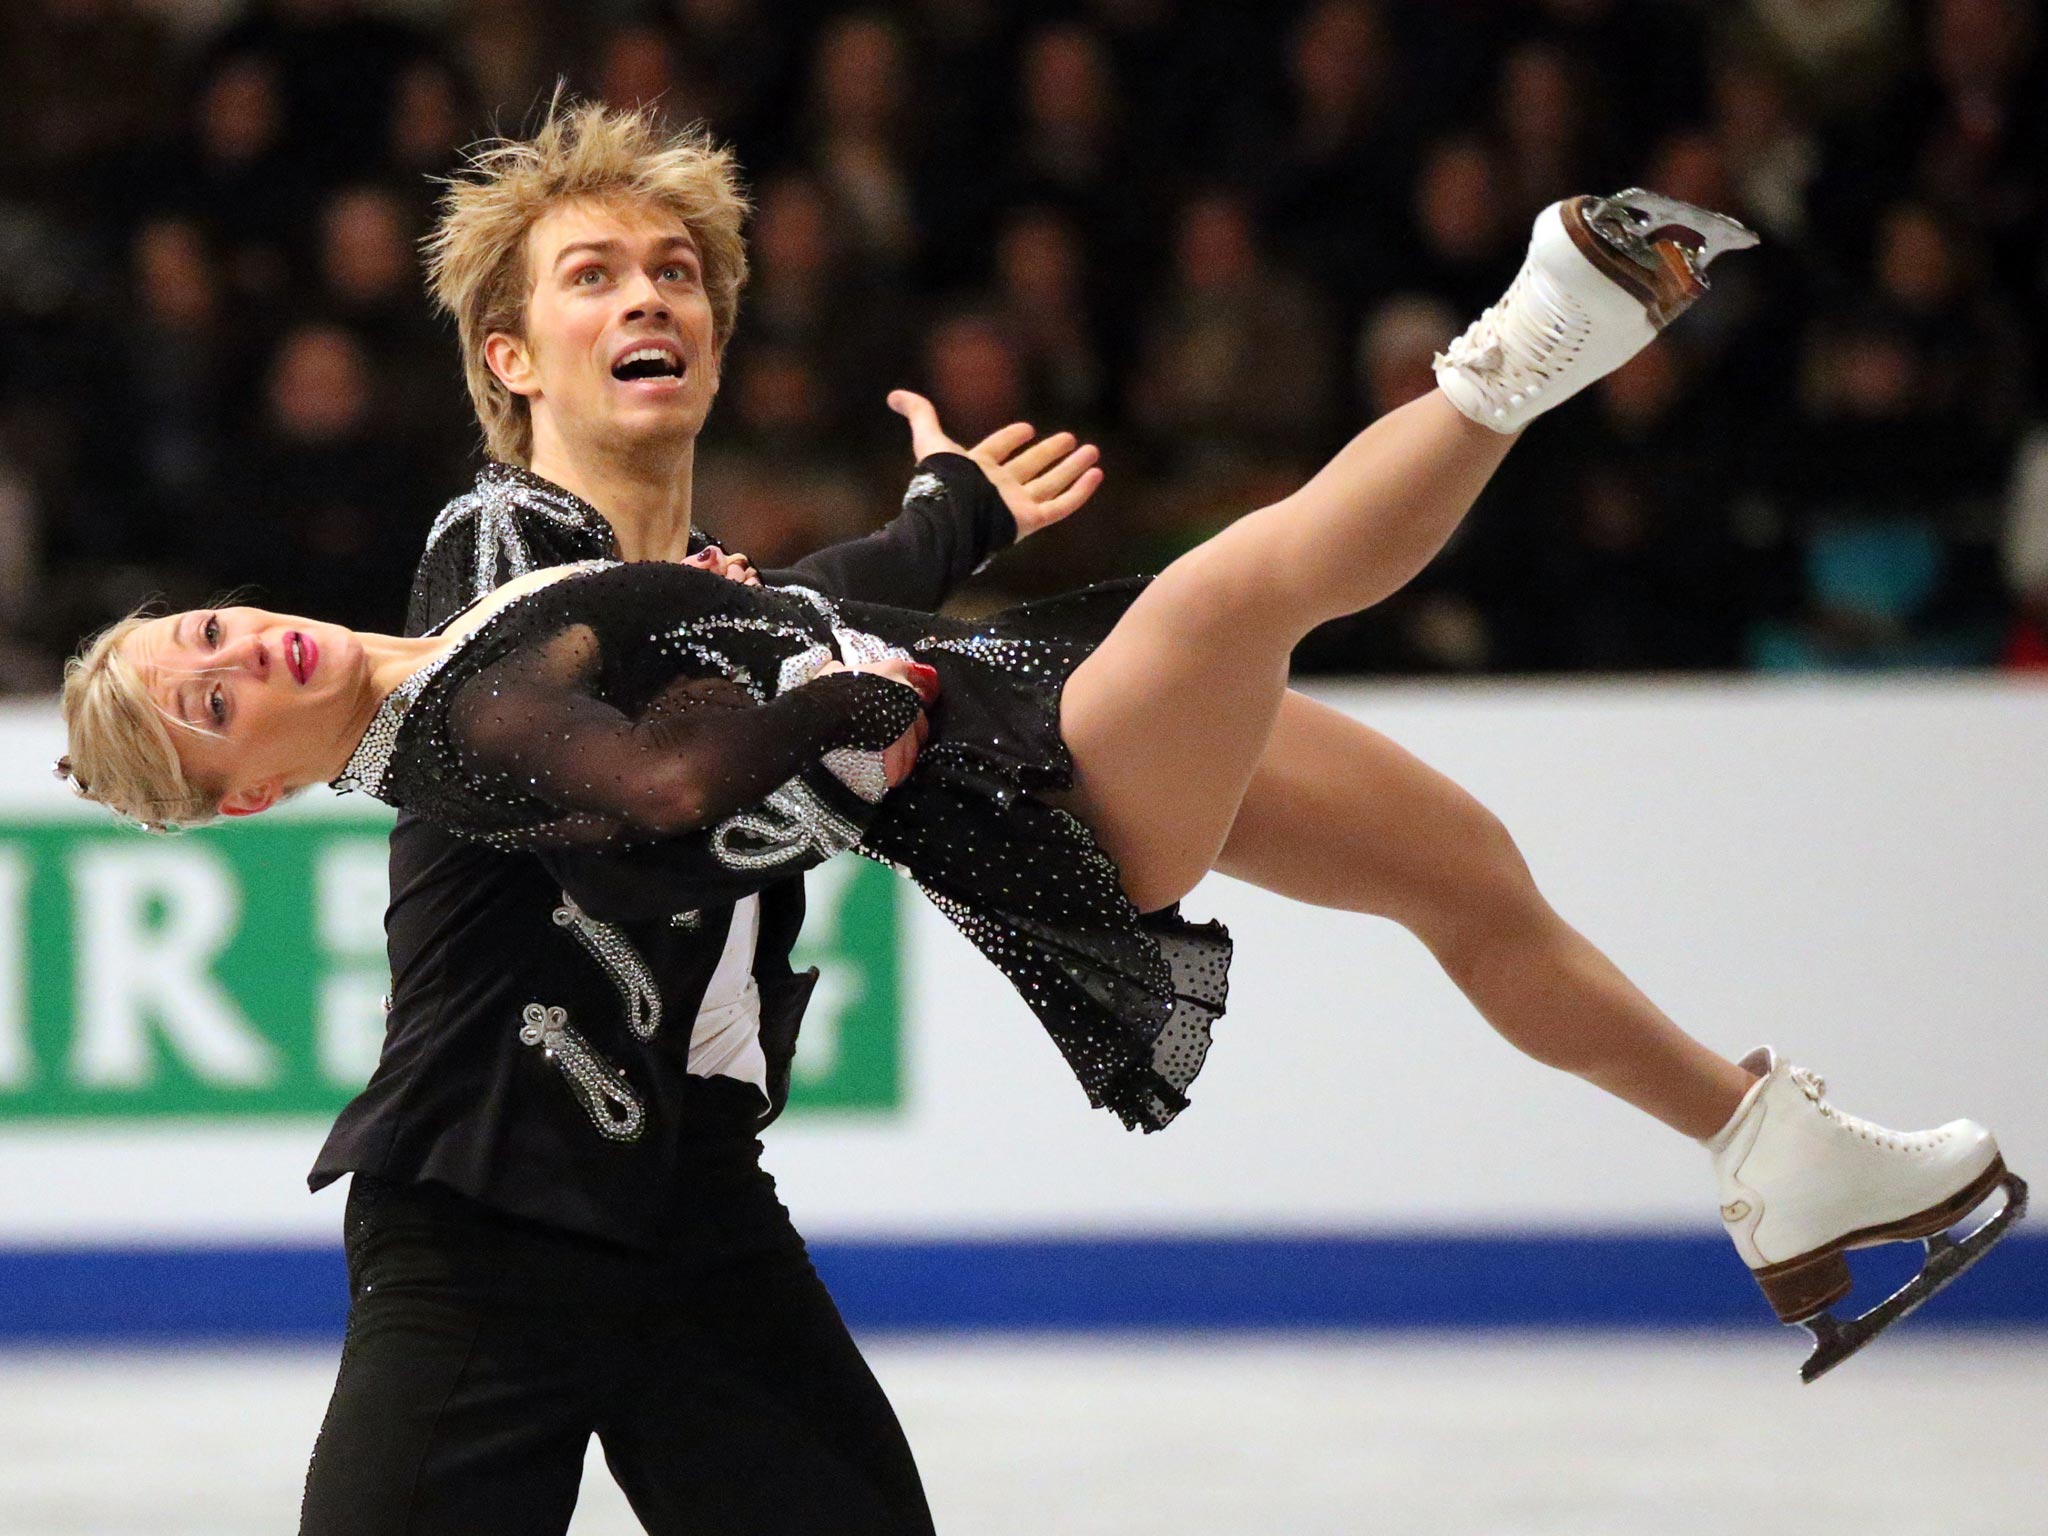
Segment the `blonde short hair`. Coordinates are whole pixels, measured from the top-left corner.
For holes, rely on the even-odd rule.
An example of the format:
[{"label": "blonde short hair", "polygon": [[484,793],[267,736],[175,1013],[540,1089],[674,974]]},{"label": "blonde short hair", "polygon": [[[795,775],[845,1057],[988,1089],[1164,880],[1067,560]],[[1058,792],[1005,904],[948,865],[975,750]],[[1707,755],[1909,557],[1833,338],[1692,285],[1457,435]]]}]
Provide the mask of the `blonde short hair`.
[{"label": "blonde short hair", "polygon": [[145,830],[162,833],[202,824],[217,818],[220,792],[187,778],[166,718],[121,650],[123,643],[153,615],[138,610],[100,632],[65,666],[61,704],[69,748],[56,770],[84,797],[102,803]]},{"label": "blonde short hair", "polygon": [[714,342],[721,350],[733,329],[748,270],[742,228],[748,205],[731,152],[716,145],[703,125],[675,132],[651,109],[616,110],[597,103],[573,103],[557,97],[541,130],[529,140],[495,140],[469,152],[466,171],[448,180],[437,225],[423,243],[434,300],[456,320],[466,381],[490,455],[521,466],[529,464],[533,437],[528,402],[505,387],[484,358],[484,343],[496,331],[523,337],[529,283],[526,241],[533,224],[554,208],[581,201],[656,205],[681,219],[696,244],[713,316]]}]

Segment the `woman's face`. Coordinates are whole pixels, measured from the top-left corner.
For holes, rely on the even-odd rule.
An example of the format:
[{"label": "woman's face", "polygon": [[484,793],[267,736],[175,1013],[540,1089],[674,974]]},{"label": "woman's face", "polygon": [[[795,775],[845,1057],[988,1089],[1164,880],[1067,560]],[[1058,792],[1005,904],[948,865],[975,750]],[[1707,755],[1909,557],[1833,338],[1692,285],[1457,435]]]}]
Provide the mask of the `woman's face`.
[{"label": "woman's face", "polygon": [[126,637],[121,650],[170,729],[188,780],[220,788],[222,814],[247,814],[264,809],[288,792],[331,777],[343,767],[376,705],[367,659],[358,637],[345,627],[245,607],[186,611],[152,620]]}]

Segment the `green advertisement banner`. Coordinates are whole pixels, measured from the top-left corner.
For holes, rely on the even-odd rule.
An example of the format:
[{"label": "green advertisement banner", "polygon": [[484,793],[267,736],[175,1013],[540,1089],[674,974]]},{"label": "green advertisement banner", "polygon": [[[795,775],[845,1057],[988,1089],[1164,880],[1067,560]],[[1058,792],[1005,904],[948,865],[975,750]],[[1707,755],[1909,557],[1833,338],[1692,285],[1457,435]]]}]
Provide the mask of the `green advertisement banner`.
[{"label": "green advertisement banner", "polygon": [[[384,1031],[387,820],[371,817],[263,818],[162,840],[87,821],[0,823],[0,1122],[332,1115],[354,1094],[375,1066]],[[844,857],[809,876],[810,916],[795,963],[821,966],[824,974],[805,1022],[790,1111],[887,1112],[901,1092],[900,883],[887,869]]]}]

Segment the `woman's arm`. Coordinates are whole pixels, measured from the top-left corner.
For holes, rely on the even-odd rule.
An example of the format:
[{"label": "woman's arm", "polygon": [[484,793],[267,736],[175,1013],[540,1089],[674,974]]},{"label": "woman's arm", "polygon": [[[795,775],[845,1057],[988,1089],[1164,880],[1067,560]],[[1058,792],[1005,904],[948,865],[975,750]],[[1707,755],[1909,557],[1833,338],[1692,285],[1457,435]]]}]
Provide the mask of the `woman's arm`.
[{"label": "woman's arm", "polygon": [[679,837],[714,825],[766,798],[836,748],[884,752],[914,730],[923,703],[915,689],[875,673],[835,672],[757,706],[734,684],[704,683],[665,694],[662,707],[634,720],[575,685],[517,675],[516,660],[471,679],[450,707],[451,732],[462,770],[476,779],[471,788],[488,797],[493,786],[547,803],[558,820],[535,828],[537,847],[551,842],[550,831],[576,825],[587,842],[598,827],[627,843]]}]

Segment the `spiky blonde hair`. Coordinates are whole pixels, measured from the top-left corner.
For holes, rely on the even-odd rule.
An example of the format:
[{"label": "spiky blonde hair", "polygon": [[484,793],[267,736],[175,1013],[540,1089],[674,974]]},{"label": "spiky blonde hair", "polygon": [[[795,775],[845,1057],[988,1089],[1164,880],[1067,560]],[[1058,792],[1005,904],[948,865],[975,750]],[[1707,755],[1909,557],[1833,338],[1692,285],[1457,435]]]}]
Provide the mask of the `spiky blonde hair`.
[{"label": "spiky blonde hair", "polygon": [[657,206],[681,219],[697,246],[718,348],[731,336],[748,270],[742,228],[748,206],[734,158],[700,125],[676,132],[649,108],[622,110],[557,96],[541,129],[529,140],[494,139],[470,152],[464,170],[448,181],[436,226],[423,243],[434,300],[457,322],[466,382],[490,454],[523,467],[531,460],[532,428],[528,402],[502,385],[484,357],[484,343],[496,331],[523,337],[530,284],[525,240],[536,221],[559,206],[582,201]]},{"label": "spiky blonde hair", "polygon": [[138,610],[97,634],[64,668],[61,710],[66,725],[68,750],[57,770],[83,796],[103,804],[149,832],[166,832],[206,823],[217,818],[220,792],[187,777],[166,720],[122,650],[123,643],[153,615]]}]

